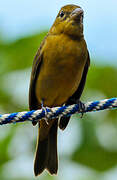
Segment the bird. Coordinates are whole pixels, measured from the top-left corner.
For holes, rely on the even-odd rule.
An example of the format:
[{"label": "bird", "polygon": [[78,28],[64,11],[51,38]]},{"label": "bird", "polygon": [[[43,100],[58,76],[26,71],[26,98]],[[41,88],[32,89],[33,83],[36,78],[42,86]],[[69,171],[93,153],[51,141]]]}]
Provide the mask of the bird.
[{"label": "bird", "polygon": [[[47,34],[41,43],[33,62],[31,76],[30,80],[29,95],[29,109],[34,110],[42,108],[43,111],[44,107],[46,113],[46,107],[53,107],[65,105],[70,105],[76,103],[83,109],[84,105],[80,100],[81,95],[83,91],[86,80],[87,74],[90,64],[90,58],[86,42],[84,38],[83,29],[83,23],[84,11],[79,5],[69,4],[62,7],[59,12],[52,26]],[[57,174],[58,168],[57,138],[58,127],[63,130],[67,127],[70,117],[55,118],[57,119],[48,120],[44,118],[37,122],[33,122],[33,126],[34,125],[38,124],[38,134],[36,150],[35,158],[34,163],[34,172],[35,176],[40,175],[45,169],[52,175]]]}]

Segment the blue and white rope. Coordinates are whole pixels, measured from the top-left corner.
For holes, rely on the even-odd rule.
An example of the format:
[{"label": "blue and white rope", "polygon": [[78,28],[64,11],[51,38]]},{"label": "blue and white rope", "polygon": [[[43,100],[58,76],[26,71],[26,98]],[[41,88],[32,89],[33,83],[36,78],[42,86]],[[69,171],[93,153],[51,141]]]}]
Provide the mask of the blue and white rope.
[{"label": "blue and white rope", "polygon": [[117,108],[117,98],[112,98],[110,99],[106,99],[98,101],[93,101],[85,103],[85,110],[79,112],[79,108],[78,104],[71,105],[59,107],[54,107],[52,108],[46,107],[46,113],[44,109],[43,109],[28,111],[12,113],[10,114],[6,114],[0,115],[0,125],[11,123],[21,122],[28,121],[34,121],[36,122],[40,120],[45,117],[48,119],[53,119],[58,117],[67,116],[71,116],[72,114],[79,113],[84,113],[94,111],[98,111],[100,110]]}]

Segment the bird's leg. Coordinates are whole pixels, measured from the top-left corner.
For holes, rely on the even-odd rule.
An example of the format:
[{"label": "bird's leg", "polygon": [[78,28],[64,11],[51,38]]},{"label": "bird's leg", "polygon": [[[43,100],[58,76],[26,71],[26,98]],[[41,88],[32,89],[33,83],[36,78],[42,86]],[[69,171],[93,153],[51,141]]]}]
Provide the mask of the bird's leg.
[{"label": "bird's leg", "polygon": [[44,100],[42,100],[41,103],[42,111],[46,112],[45,113],[45,117],[43,118],[48,126],[49,124],[47,115],[48,113],[46,107],[44,107]]}]

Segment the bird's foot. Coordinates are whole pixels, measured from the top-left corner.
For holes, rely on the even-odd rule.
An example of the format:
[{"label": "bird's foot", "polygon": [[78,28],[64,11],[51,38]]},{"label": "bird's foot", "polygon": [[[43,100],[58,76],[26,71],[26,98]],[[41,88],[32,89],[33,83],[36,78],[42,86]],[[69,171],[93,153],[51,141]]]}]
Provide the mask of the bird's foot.
[{"label": "bird's foot", "polygon": [[44,110],[45,116],[43,119],[45,120],[45,121],[47,125],[49,125],[49,121],[47,108],[44,106],[44,101],[42,101],[41,105],[42,109],[42,113]]},{"label": "bird's foot", "polygon": [[78,104],[79,108],[79,113],[81,113],[81,118],[82,118],[85,112],[85,108],[86,110],[85,105],[85,104],[78,99],[79,100],[73,99],[72,98],[72,102]]},{"label": "bird's foot", "polygon": [[79,108],[79,113],[81,113],[81,117],[79,118],[83,118],[84,112],[85,114],[85,108],[86,110],[85,105],[85,104],[79,100],[78,101],[77,99],[76,104],[78,104]]},{"label": "bird's foot", "polygon": [[44,110],[45,116],[43,119],[45,120],[45,121],[47,125],[49,125],[49,121],[48,116],[47,108],[43,106],[42,109],[42,113]]}]

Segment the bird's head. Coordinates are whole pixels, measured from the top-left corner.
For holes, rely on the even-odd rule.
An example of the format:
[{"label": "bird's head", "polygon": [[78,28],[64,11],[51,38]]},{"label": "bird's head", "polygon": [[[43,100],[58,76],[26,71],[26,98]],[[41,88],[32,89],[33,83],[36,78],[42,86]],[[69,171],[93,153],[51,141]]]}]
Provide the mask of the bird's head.
[{"label": "bird's head", "polygon": [[62,7],[59,12],[57,16],[53,25],[50,30],[50,33],[54,35],[63,33],[70,36],[78,38],[83,37],[83,14],[84,14],[83,10],[80,6],[72,5],[67,5],[63,7]]}]

